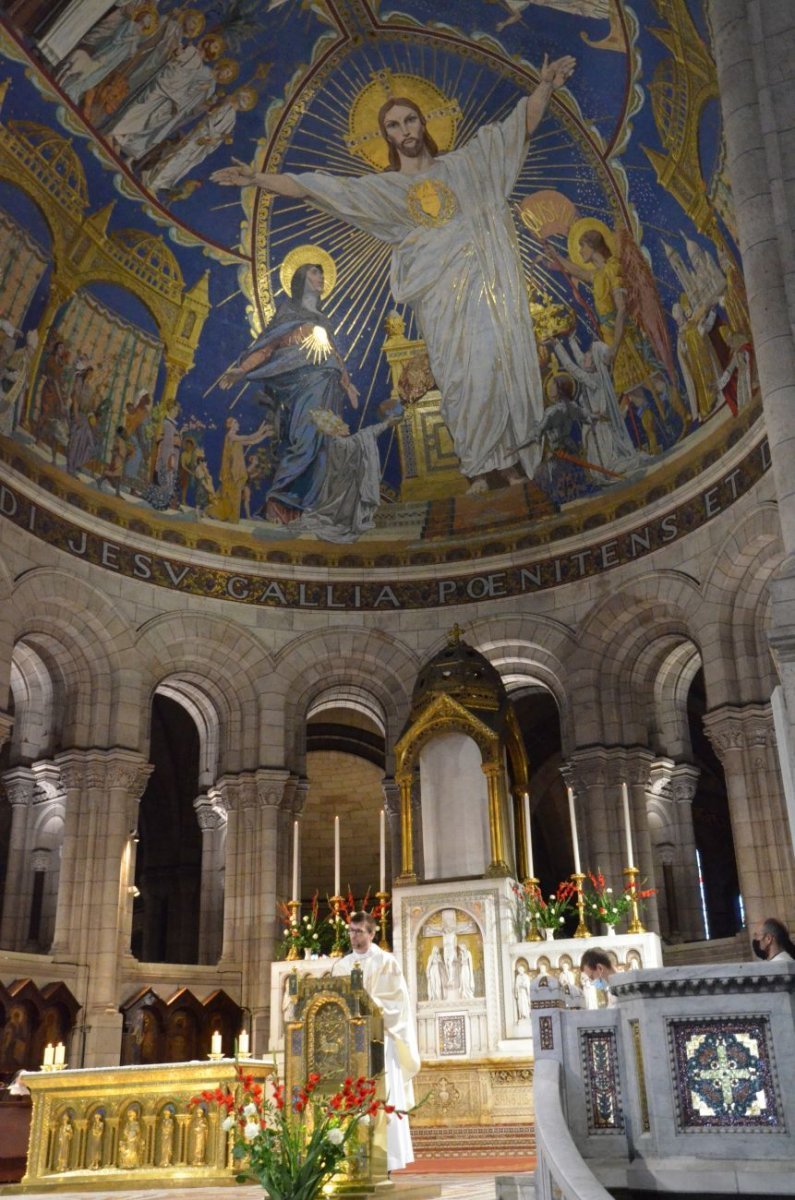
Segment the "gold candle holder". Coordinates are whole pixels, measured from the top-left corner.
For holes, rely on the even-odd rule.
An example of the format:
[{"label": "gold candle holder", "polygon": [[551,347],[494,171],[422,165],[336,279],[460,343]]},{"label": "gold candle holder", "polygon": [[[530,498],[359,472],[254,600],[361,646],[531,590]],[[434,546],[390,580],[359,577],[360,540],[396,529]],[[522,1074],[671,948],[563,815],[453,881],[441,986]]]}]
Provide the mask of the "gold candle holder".
[{"label": "gold candle holder", "polygon": [[[286,904],[290,911],[290,929],[297,928],[298,922],[298,916],[300,909],[300,901],[293,899]],[[286,956],[287,960],[295,960],[301,957],[299,950],[294,939]]]},{"label": "gold candle holder", "polygon": [[[526,936],[525,940],[529,942],[538,942],[544,940],[539,932],[537,918],[534,912],[530,918],[530,926]],[[531,876],[524,880],[525,890],[529,889],[535,895],[540,895],[540,879]]]},{"label": "gold candle holder", "polygon": [[336,895],[329,898],[332,910],[332,920],[334,927],[334,941],[330,953],[330,957],[335,958],[339,958],[343,956],[345,952],[341,939],[341,930],[340,909],[343,898],[341,895]]},{"label": "gold candle holder", "polygon": [[223,1052],[212,1052],[212,1051],[208,1053],[208,1060],[215,1062],[219,1062],[223,1060],[224,1056]]},{"label": "gold candle holder", "polygon": [[627,866],[622,872],[627,879],[626,890],[630,893],[631,913],[631,919],[626,930],[630,934],[638,934],[648,932],[640,920],[637,897],[637,882],[639,874],[638,868],[631,866]]},{"label": "gold candle holder", "polygon": [[583,884],[586,876],[582,873],[576,872],[569,876],[575,885],[577,893],[577,907],[579,920],[578,925],[574,933],[574,938],[591,938],[591,933],[585,921],[584,913],[585,903],[583,889]]},{"label": "gold candle holder", "polygon": [[376,892],[376,897],[380,905],[380,931],[379,944],[380,948],[386,951],[392,950],[387,941],[386,927],[387,923],[387,907],[386,903],[389,897],[389,892]]}]

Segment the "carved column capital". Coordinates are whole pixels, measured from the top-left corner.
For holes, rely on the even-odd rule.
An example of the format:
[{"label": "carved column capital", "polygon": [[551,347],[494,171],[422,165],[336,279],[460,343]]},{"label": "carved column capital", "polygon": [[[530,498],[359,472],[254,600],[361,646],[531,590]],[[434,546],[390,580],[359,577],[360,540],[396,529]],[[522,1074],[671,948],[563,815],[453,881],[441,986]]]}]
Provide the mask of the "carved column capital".
[{"label": "carved column capital", "polygon": [[35,775],[30,767],[13,767],[2,774],[3,787],[10,804],[13,808],[32,805],[36,787]]},{"label": "carved column capital", "polygon": [[64,785],[59,766],[51,760],[42,760],[33,764],[31,768],[36,782],[36,802],[47,801],[64,801]]},{"label": "carved column capital", "polygon": [[631,786],[636,784],[647,785],[649,768],[654,756],[647,747],[598,744],[577,749],[569,757],[568,761],[561,766],[560,770],[566,784],[577,793],[583,793],[592,787],[616,788],[624,781]]},{"label": "carved column capital", "polygon": [[51,857],[51,850],[44,848],[40,848],[32,851],[30,855],[30,865],[34,873],[37,872],[45,872],[49,869],[49,865]]},{"label": "carved column capital", "polygon": [[733,752],[743,752],[764,749],[774,744],[775,738],[771,706],[767,704],[749,704],[741,707],[726,705],[707,712],[703,719],[704,729],[717,755],[724,764],[731,757]]},{"label": "carved column capital", "polygon": [[673,803],[690,803],[695,795],[700,769],[693,764],[679,763],[667,758],[657,758],[650,764],[648,781],[646,789],[647,801],[667,801]]},{"label": "carved column capital", "polygon": [[226,823],[226,809],[208,794],[203,794],[194,799],[193,806],[199,827],[202,833],[215,831]]},{"label": "carved column capital", "polygon": [[260,808],[279,808],[283,806],[291,812],[295,796],[295,778],[286,768],[273,768],[261,767],[256,770],[254,777],[256,784],[257,800]]}]

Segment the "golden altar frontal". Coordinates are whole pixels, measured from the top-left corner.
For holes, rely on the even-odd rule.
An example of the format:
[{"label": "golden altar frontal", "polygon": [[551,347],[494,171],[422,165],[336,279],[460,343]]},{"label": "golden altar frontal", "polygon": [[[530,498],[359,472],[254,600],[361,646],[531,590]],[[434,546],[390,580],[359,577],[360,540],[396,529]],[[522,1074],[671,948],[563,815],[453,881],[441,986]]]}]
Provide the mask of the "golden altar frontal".
[{"label": "golden altar frontal", "polygon": [[[27,1171],[21,1183],[11,1190],[18,1192],[149,1187],[232,1184],[236,1180],[231,1155],[234,1134],[221,1130],[222,1115],[214,1105],[189,1103],[203,1091],[235,1084],[236,1062],[228,1059],[169,1064],[26,1073],[23,1080],[33,1096]],[[248,1058],[243,1065],[262,1084],[275,1072],[274,1062]]]}]

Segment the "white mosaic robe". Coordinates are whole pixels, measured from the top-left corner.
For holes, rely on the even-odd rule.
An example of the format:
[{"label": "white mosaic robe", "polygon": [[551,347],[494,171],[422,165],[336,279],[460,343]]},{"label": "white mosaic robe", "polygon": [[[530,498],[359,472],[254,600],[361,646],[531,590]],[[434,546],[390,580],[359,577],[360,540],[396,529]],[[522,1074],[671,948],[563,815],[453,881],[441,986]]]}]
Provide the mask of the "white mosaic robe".
[{"label": "white mosaic robe", "polygon": [[507,202],[527,154],[526,105],[524,98],[504,121],[482,127],[464,148],[437,157],[427,170],[415,175],[392,171],[346,179],[316,172],[290,175],[316,206],[392,245],[391,288],[396,301],[411,304],[428,351],[431,369],[442,395],[441,414],[452,436],[463,474],[470,478],[519,463],[531,476],[541,453],[535,443],[516,450],[529,440],[535,423],[543,414],[543,393],[532,322],[513,220]]}]

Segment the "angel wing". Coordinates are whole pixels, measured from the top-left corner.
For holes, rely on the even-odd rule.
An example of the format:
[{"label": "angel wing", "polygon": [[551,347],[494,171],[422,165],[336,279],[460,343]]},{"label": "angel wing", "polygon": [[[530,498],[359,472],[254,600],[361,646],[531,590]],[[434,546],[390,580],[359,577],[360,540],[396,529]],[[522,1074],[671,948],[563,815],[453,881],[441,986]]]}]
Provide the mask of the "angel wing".
[{"label": "angel wing", "polygon": [[647,336],[657,358],[672,381],[676,378],[670,337],[654,279],[648,263],[630,233],[625,229],[619,229],[616,233],[616,248],[621,267],[629,315]]}]

